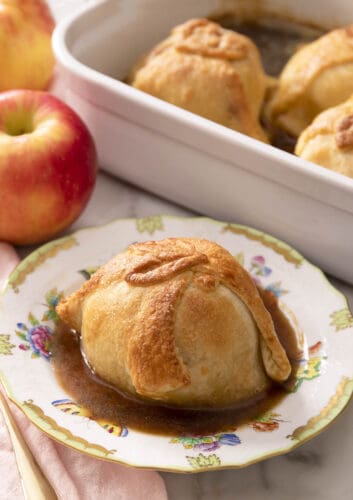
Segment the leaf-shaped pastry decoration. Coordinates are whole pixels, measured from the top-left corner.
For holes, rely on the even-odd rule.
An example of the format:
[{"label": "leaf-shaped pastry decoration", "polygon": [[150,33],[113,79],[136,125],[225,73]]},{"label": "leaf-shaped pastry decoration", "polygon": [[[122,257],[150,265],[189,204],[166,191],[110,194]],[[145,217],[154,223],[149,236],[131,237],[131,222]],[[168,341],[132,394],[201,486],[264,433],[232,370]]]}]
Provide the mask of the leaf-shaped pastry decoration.
[{"label": "leaf-shaped pastry decoration", "polygon": [[248,52],[246,38],[239,34],[234,32],[229,33],[228,31],[223,29],[217,24],[205,19],[194,19],[174,29],[172,35],[176,37],[175,50],[182,52],[207,57],[233,61],[245,58]]},{"label": "leaf-shaped pastry decoration", "polygon": [[149,285],[170,279],[180,273],[197,265],[208,262],[207,256],[201,253],[196,252],[192,255],[183,255],[178,254],[174,256],[167,255],[163,258],[158,259],[152,258],[141,264],[141,263],[125,276],[125,281],[132,285]]}]

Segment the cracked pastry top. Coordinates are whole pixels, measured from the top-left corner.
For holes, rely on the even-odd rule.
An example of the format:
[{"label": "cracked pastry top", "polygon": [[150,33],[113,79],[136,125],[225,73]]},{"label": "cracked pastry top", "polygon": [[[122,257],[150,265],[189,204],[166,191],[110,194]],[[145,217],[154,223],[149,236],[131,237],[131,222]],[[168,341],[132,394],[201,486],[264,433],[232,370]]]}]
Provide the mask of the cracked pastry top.
[{"label": "cracked pastry top", "polygon": [[291,367],[286,353],[278,339],[272,320],[250,276],[226,249],[208,240],[189,238],[170,238],[164,240],[133,244],[102,267],[78,290],[60,302],[57,308],[58,314],[68,325],[81,333],[82,348],[89,364],[97,376],[125,393],[173,406],[186,407],[224,407],[255,398],[275,382],[285,381],[290,375]]},{"label": "cracked pastry top", "polygon": [[353,178],[353,94],[350,99],[339,105],[331,108],[318,115],[312,123],[303,131],[298,140],[295,150],[295,154],[304,159]]},{"label": "cracked pastry top", "polygon": [[346,27],[334,30],[322,36],[315,41],[306,45],[295,53],[290,59],[280,75],[277,89],[267,109],[267,113],[272,121],[278,126],[294,137],[298,137],[301,132],[306,128],[317,115],[326,109],[337,105],[348,99],[353,92],[353,24]]},{"label": "cracked pastry top", "polygon": [[232,31],[224,29],[216,23],[203,19],[193,19],[173,29],[169,37],[156,46],[136,64],[127,80],[133,87],[225,126],[266,142],[267,138],[259,123],[259,116],[265,92],[266,78],[257,47],[249,38]]}]

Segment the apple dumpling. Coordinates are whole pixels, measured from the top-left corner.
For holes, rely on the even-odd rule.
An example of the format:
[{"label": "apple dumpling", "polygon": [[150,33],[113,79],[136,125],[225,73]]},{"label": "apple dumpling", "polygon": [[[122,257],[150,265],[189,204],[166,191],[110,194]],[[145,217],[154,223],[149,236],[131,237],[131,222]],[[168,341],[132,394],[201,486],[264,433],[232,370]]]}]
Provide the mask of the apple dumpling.
[{"label": "apple dumpling", "polygon": [[266,86],[266,79],[257,47],[249,38],[232,31],[223,29],[217,24],[206,19],[194,19],[174,28],[170,36],[155,47],[136,64],[128,78],[128,82],[134,87],[225,126],[266,142],[268,140],[258,121]]},{"label": "apple dumpling", "polygon": [[100,268],[80,289],[61,301],[57,307],[58,314],[69,326],[81,332],[82,349],[91,368],[101,379],[126,394],[177,407],[223,407],[253,400],[274,383],[284,381],[290,376],[291,368],[287,355],[278,338],[272,320],[251,277],[224,248],[207,240],[188,238],[170,238],[163,240],[134,244]]},{"label": "apple dumpling", "polygon": [[304,159],[353,178],[353,94],[352,97],[345,102],[337,106],[331,108],[318,115],[312,123],[303,131],[298,140],[295,151],[297,155]]},{"label": "apple dumpling", "polygon": [[306,45],[296,52],[287,63],[280,76],[277,89],[270,103],[266,113],[275,124],[294,137],[298,137],[301,132],[305,129],[318,114],[326,109],[344,102],[353,93],[353,25],[343,28],[334,30],[324,35],[315,41]]}]

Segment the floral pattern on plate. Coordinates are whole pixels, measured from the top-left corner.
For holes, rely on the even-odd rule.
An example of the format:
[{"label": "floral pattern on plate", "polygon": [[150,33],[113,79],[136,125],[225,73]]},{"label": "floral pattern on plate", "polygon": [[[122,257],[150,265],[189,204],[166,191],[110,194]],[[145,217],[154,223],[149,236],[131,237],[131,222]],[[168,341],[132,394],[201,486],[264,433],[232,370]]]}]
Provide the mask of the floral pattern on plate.
[{"label": "floral pattern on plate", "polygon": [[231,446],[235,446],[241,444],[240,438],[234,433],[228,432],[230,433],[220,433],[215,435],[209,436],[196,437],[190,436],[185,436],[172,438],[170,442],[173,444],[182,444],[185,449],[191,449],[206,452],[211,452],[219,448],[223,445]]},{"label": "floral pattern on plate", "polygon": [[52,322],[54,326],[59,319],[57,314],[55,308],[63,294],[58,292],[55,287],[45,294],[46,307],[40,320],[37,319],[35,315],[30,312],[28,315],[28,323],[17,322],[16,334],[23,342],[17,346],[23,351],[32,350],[32,358],[42,357],[48,361],[51,357],[50,346],[50,340],[53,333],[53,327],[43,322]]},{"label": "floral pattern on plate", "polygon": [[97,423],[99,425],[110,434],[119,437],[126,437],[128,434],[128,430],[126,427],[114,424],[105,419],[95,419],[91,416],[91,412],[87,409],[76,403],[70,399],[64,399],[60,400],[52,401],[52,405],[56,408],[67,414],[86,418]]},{"label": "floral pattern on plate", "polygon": [[273,412],[266,412],[266,413],[257,417],[254,421],[250,422],[249,426],[257,432],[272,432],[278,429],[280,424],[280,423],[284,421],[280,418],[280,414]]},{"label": "floral pattern on plate", "polygon": [[293,392],[296,392],[304,381],[312,380],[320,376],[322,363],[327,357],[322,352],[322,343],[323,342],[319,341],[313,345],[309,347],[308,352],[309,356],[308,359],[304,358],[299,361],[299,367],[296,375],[294,385],[289,389]]}]

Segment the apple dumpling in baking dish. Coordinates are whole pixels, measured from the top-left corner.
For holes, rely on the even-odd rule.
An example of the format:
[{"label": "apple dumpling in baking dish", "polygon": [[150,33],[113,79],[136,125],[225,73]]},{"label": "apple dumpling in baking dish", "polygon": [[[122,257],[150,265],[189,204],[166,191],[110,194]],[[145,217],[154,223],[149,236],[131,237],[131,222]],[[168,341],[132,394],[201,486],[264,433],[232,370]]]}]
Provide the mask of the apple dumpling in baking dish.
[{"label": "apple dumpling in baking dish", "polygon": [[61,301],[57,307],[58,314],[68,325],[81,333],[81,346],[90,367],[99,378],[126,394],[177,407],[226,407],[255,398],[275,382],[284,382],[291,374],[291,366],[286,353],[276,333],[272,319],[251,277],[226,249],[208,240],[189,238],[170,238],[163,240],[133,244],[102,267],[79,289]]},{"label": "apple dumpling in baking dish", "polygon": [[353,94],[350,99],[339,105],[328,109],[317,116],[311,124],[300,135],[296,145],[295,152],[299,157],[317,164],[347,176],[353,178]]},{"label": "apple dumpling in baking dish", "polygon": [[294,137],[298,137],[300,133],[304,130],[319,113],[348,99],[353,92],[353,25],[331,31],[312,42],[305,45],[290,58],[279,77],[277,90],[269,104],[267,110],[271,120],[278,126]]},{"label": "apple dumpling in baking dish", "polygon": [[126,81],[132,86],[147,93],[225,126],[241,132],[260,140],[269,142],[259,123],[259,116],[266,88],[266,78],[257,47],[249,38],[233,31],[224,29],[219,25],[206,19],[193,19],[174,28],[169,37],[156,46],[136,64]]}]

